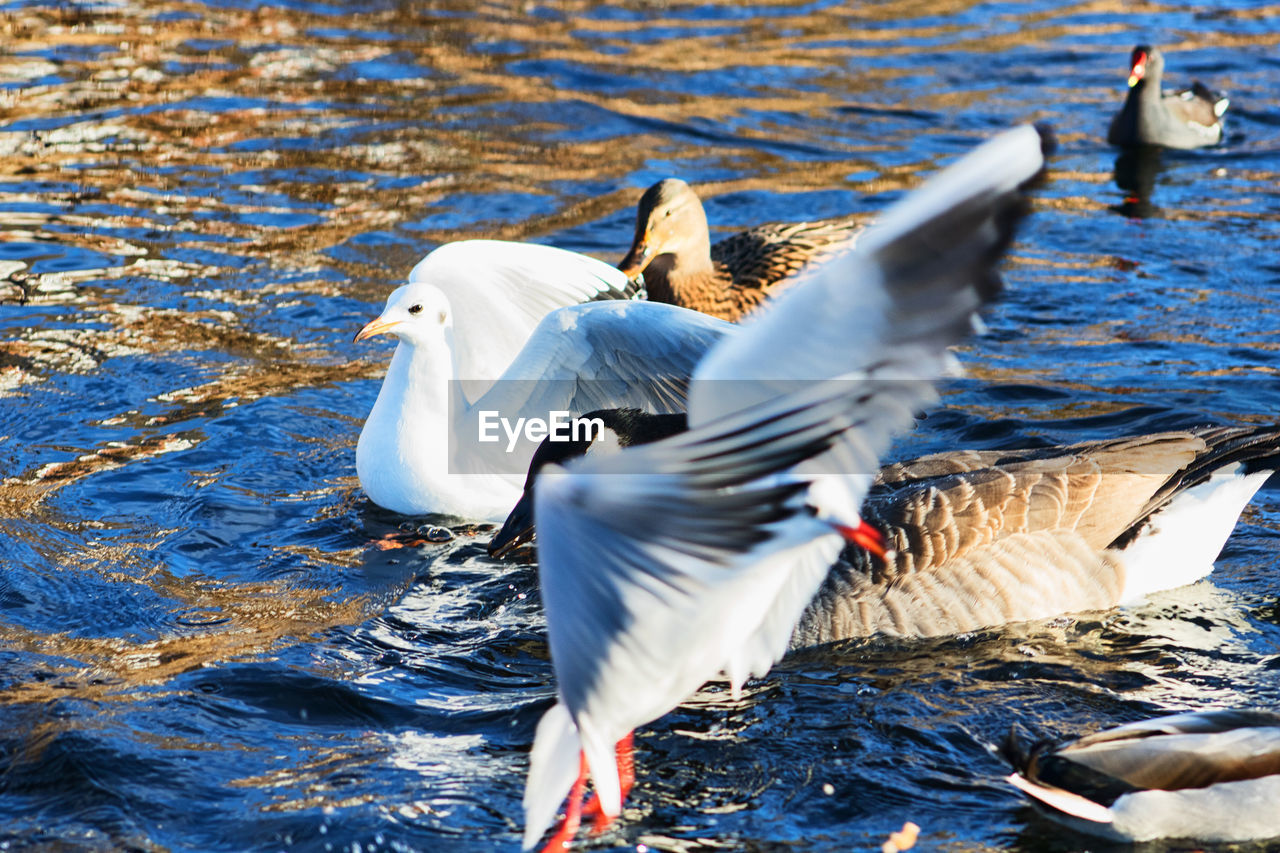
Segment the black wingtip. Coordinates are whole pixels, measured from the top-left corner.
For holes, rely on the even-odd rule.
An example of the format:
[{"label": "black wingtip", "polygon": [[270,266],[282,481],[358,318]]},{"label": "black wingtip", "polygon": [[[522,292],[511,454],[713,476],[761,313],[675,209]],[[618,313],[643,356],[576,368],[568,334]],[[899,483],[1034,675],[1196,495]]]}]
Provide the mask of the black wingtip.
[{"label": "black wingtip", "polygon": [[1047,179],[1048,171],[1048,160],[1058,152],[1059,144],[1056,132],[1048,122],[1036,122],[1031,125],[1039,136],[1040,148],[1043,161],[1036,173],[1021,183],[1017,189],[1025,196],[1022,200],[1024,207],[1018,212],[1018,219],[1030,212],[1031,202],[1027,194],[1043,186]]},{"label": "black wingtip", "polygon": [[1056,133],[1051,124],[1044,122],[1035,122],[1032,126],[1040,136],[1041,154],[1047,158],[1057,153],[1059,145]]}]

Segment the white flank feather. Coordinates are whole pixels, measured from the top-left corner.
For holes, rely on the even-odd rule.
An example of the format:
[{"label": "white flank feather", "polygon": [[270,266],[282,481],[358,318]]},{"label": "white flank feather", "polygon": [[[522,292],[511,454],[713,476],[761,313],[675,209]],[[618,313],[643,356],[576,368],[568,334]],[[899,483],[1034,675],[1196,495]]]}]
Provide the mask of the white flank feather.
[{"label": "white flank feather", "polygon": [[1240,465],[1236,464],[1219,469],[1206,481],[1179,494],[1163,509],[1150,518],[1147,528],[1118,556],[1125,568],[1125,583],[1121,603],[1132,603],[1153,592],[1193,583],[1211,572],[1215,560],[1237,523],[1244,508],[1273,472],[1266,470],[1245,475]]},{"label": "white flank feather", "polygon": [[1057,788],[1045,786],[1027,779],[1019,774],[1015,773],[1006,777],[1006,781],[1029,796],[1062,814],[1101,824],[1110,824],[1114,818],[1111,810],[1095,802],[1077,794]]}]

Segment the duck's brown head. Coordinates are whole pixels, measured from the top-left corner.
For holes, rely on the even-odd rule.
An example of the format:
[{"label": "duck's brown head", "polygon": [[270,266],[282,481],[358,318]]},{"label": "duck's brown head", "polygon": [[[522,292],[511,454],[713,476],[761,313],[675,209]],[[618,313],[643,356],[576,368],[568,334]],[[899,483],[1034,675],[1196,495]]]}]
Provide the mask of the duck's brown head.
[{"label": "duck's brown head", "polygon": [[698,196],[688,184],[679,179],[667,178],[653,185],[645,192],[639,203],[635,235],[631,250],[618,266],[630,279],[638,276],[659,256],[671,254],[683,262],[686,258],[692,263],[710,265],[710,240],[706,216]]}]

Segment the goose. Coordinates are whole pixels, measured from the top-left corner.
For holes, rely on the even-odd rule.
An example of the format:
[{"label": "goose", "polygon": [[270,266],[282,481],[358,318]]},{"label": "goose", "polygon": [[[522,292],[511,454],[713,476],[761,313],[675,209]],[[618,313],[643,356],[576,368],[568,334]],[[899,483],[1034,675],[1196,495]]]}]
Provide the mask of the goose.
[{"label": "goose", "polygon": [[[534,847],[568,797],[566,816],[544,849],[559,851],[573,837],[585,808],[606,821],[617,816],[632,781],[630,732],[678,705],[708,679],[723,670],[736,692],[747,678],[764,673],[785,650],[793,627],[848,539],[883,555],[883,543],[857,514],[876,457],[922,406],[935,399],[933,383],[949,366],[947,347],[968,334],[973,312],[1001,287],[994,269],[1027,207],[1024,187],[1042,172],[1049,134],[1028,125],[997,136],[938,174],[892,209],[856,248],[827,261],[813,277],[782,295],[748,324],[712,346],[698,364],[688,388],[688,430],[660,440],[543,468],[535,494],[539,582],[556,684],[556,701],[537,724],[526,787],[524,848]],[[588,778],[596,791],[590,807],[581,802]]]},{"label": "goose", "polygon": [[1280,465],[1280,426],[1204,428],[1116,438],[1051,448],[937,454],[882,469],[863,515],[893,549],[893,558],[876,564],[852,550],[833,566],[792,640],[797,647],[867,636],[934,637],[1140,602],[1151,593],[1192,583],[1208,575],[1246,505]]},{"label": "goose", "polygon": [[1280,714],[1256,710],[1217,710],[1170,715],[1112,728],[1065,743],[1040,742],[1027,751],[1012,741],[1005,751],[1017,770],[1006,780],[1031,798],[1049,817],[1082,832],[1120,842],[1142,842],[1165,838],[1220,843],[1280,838]]},{"label": "goose", "polygon": [[373,503],[401,514],[443,513],[478,520],[501,521],[520,494],[524,471],[535,444],[522,444],[509,453],[501,435],[494,437],[495,418],[547,420],[554,412],[579,413],[603,406],[635,406],[658,413],[683,407],[685,384],[700,355],[732,326],[708,316],[657,303],[624,301],[634,290],[623,274],[603,262],[550,246],[474,239],[441,245],[415,266],[407,283],[391,293],[381,314],[358,331],[355,342],[386,333],[399,339],[376,400],[362,428],[356,449],[356,468],[361,487]]},{"label": "goose", "polygon": [[1132,50],[1130,62],[1129,88],[1124,105],[1111,122],[1108,133],[1108,143],[1118,146],[1152,145],[1178,149],[1189,149],[1214,145],[1222,141],[1224,130],[1222,117],[1229,105],[1228,98],[1194,81],[1190,89],[1167,94],[1162,91],[1163,53],[1151,45],[1139,45]]},{"label": "goose", "polygon": [[[1196,428],[1028,450],[949,451],[881,467],[862,505],[860,515],[885,541],[888,554],[876,556],[853,544],[841,553],[792,633],[790,649],[871,636],[922,638],[971,632],[1007,624],[1135,603],[1154,592],[1184,585],[1207,576],[1244,508],[1280,464],[1280,426]],[[548,465],[656,440],[688,429],[680,414],[656,416],[635,410],[589,412],[609,430],[597,439],[570,443],[544,442],[533,457],[521,498],[489,545],[490,554],[500,559],[534,537],[534,492],[539,473]]]},{"label": "goose", "polygon": [[796,281],[799,274],[822,259],[850,246],[863,226],[850,217],[811,222],[763,224],[711,244],[705,210],[695,191],[681,179],[667,178],[654,184],[640,197],[634,241],[619,267],[629,279],[642,275],[648,299],[688,307],[735,323],[756,310],[770,297]]}]

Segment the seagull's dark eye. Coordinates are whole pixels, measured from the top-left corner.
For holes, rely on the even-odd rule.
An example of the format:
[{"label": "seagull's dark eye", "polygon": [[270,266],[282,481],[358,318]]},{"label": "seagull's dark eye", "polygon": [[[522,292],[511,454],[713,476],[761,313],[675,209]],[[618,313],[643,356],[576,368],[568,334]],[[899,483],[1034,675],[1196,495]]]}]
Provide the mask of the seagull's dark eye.
[{"label": "seagull's dark eye", "polygon": [[420,314],[424,307],[420,304],[414,304],[408,308],[408,313],[411,315],[415,315]]}]

